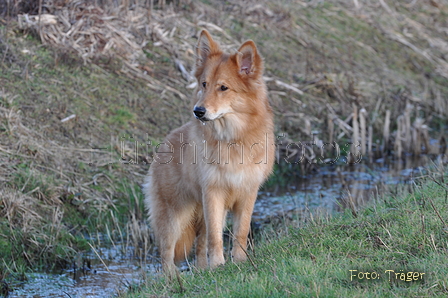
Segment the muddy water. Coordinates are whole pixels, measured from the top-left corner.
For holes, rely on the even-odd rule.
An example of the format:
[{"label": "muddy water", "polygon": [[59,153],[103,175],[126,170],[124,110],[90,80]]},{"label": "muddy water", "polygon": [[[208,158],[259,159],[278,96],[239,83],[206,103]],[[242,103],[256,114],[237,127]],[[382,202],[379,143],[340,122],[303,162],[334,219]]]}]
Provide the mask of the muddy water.
[{"label": "muddy water", "polygon": [[128,253],[112,248],[97,249],[97,253],[102,256],[100,260],[92,253],[80,256],[79,260],[72,264],[72,269],[57,273],[35,273],[27,275],[28,280],[23,282],[15,282],[10,285],[13,289],[9,297],[37,298],[44,297],[112,297],[121,292],[127,291],[130,287],[134,287],[140,283],[148,272],[155,272],[160,270],[152,265],[142,265],[137,261],[129,257],[132,253],[130,248]]},{"label": "muddy water", "polygon": [[[367,200],[380,194],[386,189],[393,190],[397,184],[409,184],[412,180],[426,172],[424,167],[434,163],[430,157],[423,157],[417,160],[408,159],[398,162],[392,162],[382,159],[365,164],[361,163],[350,166],[321,167],[309,174],[302,176],[290,175],[284,179],[284,185],[262,191],[256,204],[253,216],[254,227],[262,228],[264,223],[268,223],[276,219],[293,218],[319,208],[331,213],[342,209],[350,205],[355,207],[364,204]],[[126,253],[110,248],[99,250],[100,255],[104,256],[101,262],[93,253],[84,256],[69,270],[53,274],[39,273],[28,275],[28,281],[21,283],[17,282],[10,285],[15,289],[8,297],[111,297],[132,287],[139,284],[145,276],[157,274],[160,270],[156,261],[144,265],[133,259],[130,252]]]},{"label": "muddy water", "polygon": [[363,205],[369,200],[380,195],[386,191],[393,191],[398,184],[409,184],[415,179],[427,173],[426,168],[441,158],[425,156],[417,159],[410,157],[398,162],[381,158],[370,162],[364,162],[348,166],[343,164],[329,167],[314,168],[310,173],[302,176],[291,176],[282,188],[277,187],[263,191],[257,200],[253,216],[253,222],[260,224],[270,222],[273,218],[296,217],[311,212],[316,209],[328,213],[339,211],[347,207],[356,208]]}]

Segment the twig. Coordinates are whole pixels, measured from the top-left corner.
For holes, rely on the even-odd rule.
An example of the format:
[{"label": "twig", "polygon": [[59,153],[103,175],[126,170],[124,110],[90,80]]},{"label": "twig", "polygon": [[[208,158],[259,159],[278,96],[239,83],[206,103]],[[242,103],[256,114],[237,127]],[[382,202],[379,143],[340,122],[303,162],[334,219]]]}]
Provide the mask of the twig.
[{"label": "twig", "polygon": [[390,251],[392,251],[392,249],[386,245],[382,239],[378,236],[375,236],[374,238],[377,242],[378,243],[382,245],[388,249]]},{"label": "twig", "polygon": [[431,205],[439,218],[442,222],[446,229],[448,227],[444,220],[443,219],[438,211],[435,207],[432,200],[428,197],[427,199],[428,199]]},{"label": "twig", "polygon": [[413,7],[414,5],[415,7],[415,3],[416,4],[418,0],[414,0],[409,4],[401,4],[404,6],[408,8],[408,9]]},{"label": "twig", "polygon": [[6,150],[1,147],[0,146],[0,151],[5,152],[5,153],[10,155],[17,156],[25,158],[30,158],[34,159],[36,157],[32,156],[29,156],[16,153],[12,152]]},{"label": "twig", "polygon": [[61,121],[62,123],[70,120],[76,118],[76,114],[73,114],[67,117],[62,119]]},{"label": "twig", "polygon": [[432,234],[430,234],[431,242],[434,248],[434,251],[437,251],[437,249],[434,239],[434,235]]},{"label": "twig", "polygon": [[234,241],[234,243],[236,242],[240,247],[246,255],[251,263],[251,264],[254,268],[255,270],[259,270],[258,269],[256,265],[249,254],[248,254],[247,250],[243,248],[243,246],[239,242],[231,231],[229,231],[230,235],[233,237]]},{"label": "twig", "polygon": [[393,15],[394,14],[392,10],[390,8],[384,1],[385,0],[379,0],[379,1],[381,5],[388,13]]},{"label": "twig", "polygon": [[177,59],[175,59],[175,64],[178,69],[181,73],[183,78],[188,82],[193,81],[194,79],[194,78],[185,68],[181,60]]},{"label": "twig", "polygon": [[175,271],[176,273],[177,280],[180,286],[181,290],[181,292],[185,292],[186,290],[183,285],[180,275],[179,271],[177,270]]},{"label": "twig", "polygon": [[430,179],[441,187],[445,189],[446,190],[448,190],[448,187],[442,184],[436,180],[435,179],[435,178],[430,175],[427,176],[430,178]]},{"label": "twig", "polygon": [[303,91],[289,84],[283,82],[279,80],[275,80],[275,84],[280,87],[283,87],[294,92],[298,93],[299,95],[303,95],[304,93]]},{"label": "twig", "polygon": [[211,30],[217,31],[224,35],[228,40],[233,41],[232,37],[227,34],[223,29],[216,25],[208,22],[203,21],[199,21],[197,25],[198,26],[202,27],[206,27]]},{"label": "twig", "polygon": [[108,267],[103,260],[97,251],[93,246],[92,244],[88,242],[88,244],[92,249],[102,263],[105,267],[107,271],[111,274],[111,272]]}]

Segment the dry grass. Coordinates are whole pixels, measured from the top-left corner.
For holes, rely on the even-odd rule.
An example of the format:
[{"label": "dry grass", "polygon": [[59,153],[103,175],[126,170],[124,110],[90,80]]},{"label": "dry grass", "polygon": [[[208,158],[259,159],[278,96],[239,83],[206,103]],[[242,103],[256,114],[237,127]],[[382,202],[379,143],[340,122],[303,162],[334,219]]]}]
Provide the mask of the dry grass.
[{"label": "dry grass", "polygon": [[40,226],[43,220],[41,216],[37,211],[37,202],[33,198],[28,195],[15,190],[8,188],[4,188],[0,192],[1,203],[2,207],[0,215],[8,220],[11,224],[11,229],[20,228],[26,230],[30,230],[36,227]]}]

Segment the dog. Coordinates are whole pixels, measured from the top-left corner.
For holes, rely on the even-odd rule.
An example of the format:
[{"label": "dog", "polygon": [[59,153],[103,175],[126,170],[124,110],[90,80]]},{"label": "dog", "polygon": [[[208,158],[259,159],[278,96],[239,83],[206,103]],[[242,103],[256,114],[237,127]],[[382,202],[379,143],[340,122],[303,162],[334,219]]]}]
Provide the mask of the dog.
[{"label": "dog", "polygon": [[246,41],[234,53],[225,53],[207,30],[202,30],[198,40],[194,73],[198,83],[194,95],[194,107],[191,121],[171,132],[164,141],[155,147],[152,164],[144,183],[145,204],[161,257],[163,271],[172,274],[176,272],[176,264],[187,257],[194,244],[196,252],[196,266],[200,268],[214,268],[225,263],[223,247],[223,230],[228,210],[233,213],[233,245],[230,256],[234,262],[244,261],[247,257],[246,250],[251,218],[258,191],[261,186],[272,172],[275,154],[273,113],[268,100],[266,84],[263,79],[263,61],[254,42],[250,40]]}]

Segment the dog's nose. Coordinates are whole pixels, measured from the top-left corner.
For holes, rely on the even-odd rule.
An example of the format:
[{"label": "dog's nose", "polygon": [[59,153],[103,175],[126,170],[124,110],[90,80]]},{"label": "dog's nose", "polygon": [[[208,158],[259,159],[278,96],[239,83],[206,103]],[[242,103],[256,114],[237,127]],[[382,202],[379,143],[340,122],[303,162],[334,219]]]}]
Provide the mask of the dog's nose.
[{"label": "dog's nose", "polygon": [[196,118],[198,119],[202,119],[206,113],[206,111],[205,107],[200,106],[198,107],[194,107],[194,111],[193,111]]}]

